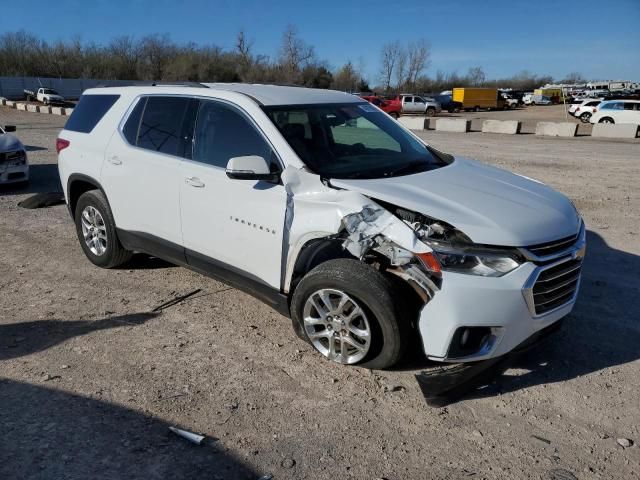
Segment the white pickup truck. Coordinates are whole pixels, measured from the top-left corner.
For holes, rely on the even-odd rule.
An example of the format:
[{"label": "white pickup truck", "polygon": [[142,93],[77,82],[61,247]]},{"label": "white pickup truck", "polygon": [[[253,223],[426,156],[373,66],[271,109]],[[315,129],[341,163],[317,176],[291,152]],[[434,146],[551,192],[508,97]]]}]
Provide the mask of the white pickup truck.
[{"label": "white pickup truck", "polygon": [[65,98],[56,91],[50,88],[42,87],[35,92],[31,90],[24,90],[25,95],[26,93],[27,100],[36,100],[46,105],[53,104],[63,104],[66,102]]}]

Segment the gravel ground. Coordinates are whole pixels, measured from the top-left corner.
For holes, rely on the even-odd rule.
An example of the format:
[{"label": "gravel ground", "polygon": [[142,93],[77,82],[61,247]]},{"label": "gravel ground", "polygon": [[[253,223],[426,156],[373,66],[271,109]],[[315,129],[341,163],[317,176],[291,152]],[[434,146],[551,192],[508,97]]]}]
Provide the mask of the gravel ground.
[{"label": "gravel ground", "polygon": [[[640,478],[640,352],[639,301],[640,243],[640,143],[480,134],[424,133],[431,143],[446,151],[472,157],[546,182],[571,196],[587,222],[589,242],[580,298],[562,331],[526,355],[490,385],[444,408],[428,408],[415,376],[431,366],[427,362],[411,361],[394,371],[376,372],[330,364],[294,336],[289,321],[248,295],[187,270],[138,255],[126,268],[108,271],[95,268],[83,256],[65,206],[26,211],[16,205],[31,192],[57,190],[54,139],[66,119],[0,108],[0,123],[18,125],[18,135],[30,149],[32,182],[27,190],[0,189],[0,426],[0,479],[160,478],[256,479],[270,473],[274,479],[461,479],[543,479]],[[167,432],[170,424],[207,435],[200,447]],[[159,304],[198,288],[202,292],[159,313],[150,312]]]}]

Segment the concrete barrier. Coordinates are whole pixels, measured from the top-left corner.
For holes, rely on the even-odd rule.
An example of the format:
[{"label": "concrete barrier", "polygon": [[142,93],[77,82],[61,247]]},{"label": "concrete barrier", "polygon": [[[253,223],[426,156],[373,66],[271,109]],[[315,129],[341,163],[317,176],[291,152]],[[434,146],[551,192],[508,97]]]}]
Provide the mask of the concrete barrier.
[{"label": "concrete barrier", "polygon": [[25,111],[27,110],[27,104],[21,103],[16,103],[16,107],[14,107],[18,110]]},{"label": "concrete barrier", "polygon": [[400,116],[398,122],[403,126],[412,130],[424,130],[428,128],[424,125],[429,121],[423,117]]},{"label": "concrete barrier", "polygon": [[51,112],[51,107],[47,105],[48,106],[43,105],[39,105],[38,107],[38,111],[39,113],[43,113],[50,114]]},{"label": "concrete barrier", "polygon": [[640,127],[640,125],[630,124],[606,124],[598,123],[593,125],[592,133],[592,137],[609,138],[636,138]]},{"label": "concrete barrier", "polygon": [[72,108],[65,108],[64,111],[65,109],[65,114],[66,116],[70,116],[72,113],[74,109]]},{"label": "concrete barrier", "polygon": [[5,103],[5,105],[11,108],[15,108],[15,102],[7,100]]},{"label": "concrete barrier", "polygon": [[458,132],[465,133],[470,131],[471,124],[471,120],[462,119],[446,118],[437,118],[436,121],[436,131],[453,132]]},{"label": "concrete barrier", "polygon": [[520,133],[521,125],[521,121],[510,121],[488,120],[484,120],[482,124],[482,132],[485,133],[516,134]]},{"label": "concrete barrier", "polygon": [[573,137],[577,134],[578,124],[569,122],[562,122],[558,123],[554,122],[537,122],[535,134],[539,136],[548,136],[569,137]]},{"label": "concrete barrier", "polygon": [[27,111],[32,112],[38,112],[38,106],[36,105],[28,104],[27,107]]},{"label": "concrete barrier", "polygon": [[65,109],[62,107],[51,107],[51,113],[55,115],[65,115]]},{"label": "concrete barrier", "polygon": [[6,106],[6,101],[8,101],[4,98],[0,98],[0,105],[4,106],[5,104]]}]

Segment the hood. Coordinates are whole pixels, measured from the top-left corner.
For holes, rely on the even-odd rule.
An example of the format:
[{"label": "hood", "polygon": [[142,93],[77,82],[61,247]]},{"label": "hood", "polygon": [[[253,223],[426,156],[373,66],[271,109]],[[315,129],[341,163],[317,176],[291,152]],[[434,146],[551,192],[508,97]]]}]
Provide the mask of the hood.
[{"label": "hood", "polygon": [[7,133],[1,134],[0,132],[0,153],[20,150],[24,150],[24,146],[18,138],[13,135]]},{"label": "hood", "polygon": [[476,243],[500,246],[528,246],[551,241],[576,234],[579,230],[580,218],[570,201],[562,194],[539,182],[470,160],[457,158],[452,164],[432,171],[405,176],[382,179],[360,180],[331,180],[331,184],[337,187],[353,190],[373,198],[447,222],[460,230]]}]

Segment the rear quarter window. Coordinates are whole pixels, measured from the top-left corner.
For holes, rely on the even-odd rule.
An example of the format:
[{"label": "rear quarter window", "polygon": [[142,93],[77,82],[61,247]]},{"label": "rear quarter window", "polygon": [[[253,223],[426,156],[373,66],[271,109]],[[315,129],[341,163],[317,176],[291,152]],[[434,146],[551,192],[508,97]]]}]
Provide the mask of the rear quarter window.
[{"label": "rear quarter window", "polygon": [[72,114],[64,127],[66,130],[84,133],[90,133],[97,124],[114,104],[119,99],[120,95],[108,95],[96,94],[94,95],[83,95],[74,109]]}]

